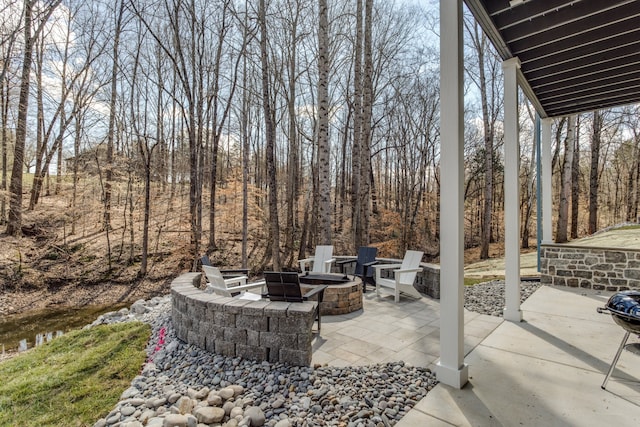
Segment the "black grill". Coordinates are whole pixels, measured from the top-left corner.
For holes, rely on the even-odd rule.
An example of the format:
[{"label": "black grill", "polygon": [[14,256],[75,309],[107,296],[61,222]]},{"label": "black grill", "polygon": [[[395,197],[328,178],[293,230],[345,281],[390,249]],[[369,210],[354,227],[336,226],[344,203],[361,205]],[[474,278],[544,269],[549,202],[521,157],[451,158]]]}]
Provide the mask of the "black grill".
[{"label": "black grill", "polygon": [[614,369],[631,333],[640,334],[640,291],[625,291],[612,295],[609,299],[605,307],[600,307],[596,310],[600,313],[609,312],[615,322],[623,328],[626,332],[616,354],[607,374],[601,388],[605,389],[606,384]]}]

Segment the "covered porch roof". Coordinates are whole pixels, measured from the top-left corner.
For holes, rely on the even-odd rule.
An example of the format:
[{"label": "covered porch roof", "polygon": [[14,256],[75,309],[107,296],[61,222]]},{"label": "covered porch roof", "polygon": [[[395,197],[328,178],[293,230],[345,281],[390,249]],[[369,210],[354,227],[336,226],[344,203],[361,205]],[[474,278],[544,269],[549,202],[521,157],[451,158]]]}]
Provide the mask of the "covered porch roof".
[{"label": "covered porch roof", "polygon": [[518,84],[536,108],[541,117],[555,117],[640,102],[640,1],[634,0],[511,0],[464,0],[466,4],[504,61],[515,56],[519,58],[521,66],[518,75]]}]

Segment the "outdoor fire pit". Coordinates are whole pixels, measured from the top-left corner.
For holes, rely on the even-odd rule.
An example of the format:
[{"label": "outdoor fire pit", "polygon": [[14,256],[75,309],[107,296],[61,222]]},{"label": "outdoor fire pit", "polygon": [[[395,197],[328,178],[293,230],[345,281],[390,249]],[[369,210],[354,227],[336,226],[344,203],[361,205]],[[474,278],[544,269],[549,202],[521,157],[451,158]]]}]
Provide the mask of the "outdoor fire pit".
[{"label": "outdoor fire pit", "polygon": [[320,307],[320,311],[322,315],[337,315],[350,313],[361,309],[363,301],[362,282],[358,277],[332,273],[306,273],[301,275],[299,279],[302,288],[310,289],[318,285],[325,285],[329,286],[325,289],[323,301]]},{"label": "outdoor fire pit", "polygon": [[617,293],[610,297],[605,307],[600,307],[596,310],[600,313],[609,312],[615,322],[623,328],[626,332],[616,354],[607,374],[601,388],[605,390],[606,384],[614,369],[631,333],[640,335],[640,291],[625,291]]}]

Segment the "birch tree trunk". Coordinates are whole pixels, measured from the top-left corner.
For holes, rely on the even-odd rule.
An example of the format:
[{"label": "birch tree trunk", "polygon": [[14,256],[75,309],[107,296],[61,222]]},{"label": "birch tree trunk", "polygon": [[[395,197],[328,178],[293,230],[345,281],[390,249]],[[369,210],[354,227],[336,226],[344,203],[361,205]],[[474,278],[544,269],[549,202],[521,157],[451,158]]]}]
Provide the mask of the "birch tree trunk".
[{"label": "birch tree trunk", "polygon": [[326,0],[318,0],[319,9],[318,44],[318,81],[317,85],[318,101],[318,130],[317,145],[318,149],[319,201],[318,225],[319,229],[318,244],[325,245],[331,245],[331,209],[330,192],[331,188],[330,163],[329,125],[328,108],[329,104],[328,95],[328,77],[330,62],[328,48],[329,41],[328,32],[328,9]]},{"label": "birch tree trunk", "polygon": [[568,227],[569,201],[571,193],[571,184],[572,166],[573,154],[575,143],[575,116],[571,116],[568,121],[568,127],[564,145],[565,149],[560,194],[559,209],[555,241],[558,243],[564,243],[568,241],[568,235],[567,231]]},{"label": "birch tree trunk", "polygon": [[362,199],[360,196],[361,189],[362,165],[361,163],[362,159],[361,151],[362,141],[362,123],[363,119],[362,108],[362,57],[363,35],[362,29],[363,23],[362,15],[363,11],[362,0],[356,0],[356,35],[354,51],[354,61],[353,126],[352,169],[351,199],[352,203],[352,226],[354,234],[354,243],[355,249],[363,245],[364,241],[362,219],[360,214]]}]

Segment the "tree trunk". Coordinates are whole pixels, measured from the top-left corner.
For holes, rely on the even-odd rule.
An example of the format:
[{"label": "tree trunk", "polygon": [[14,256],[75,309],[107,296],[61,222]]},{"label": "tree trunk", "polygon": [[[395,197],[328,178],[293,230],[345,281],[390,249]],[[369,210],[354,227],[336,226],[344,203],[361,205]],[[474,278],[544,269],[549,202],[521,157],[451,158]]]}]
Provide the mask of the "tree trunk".
[{"label": "tree trunk", "polygon": [[491,237],[491,227],[493,203],[493,176],[494,172],[493,159],[494,152],[493,137],[493,128],[490,124],[485,69],[485,49],[488,48],[485,34],[479,31],[478,25],[474,26],[478,48],[479,80],[484,133],[484,175],[485,181],[484,190],[484,201],[482,214],[480,259],[488,259]]},{"label": "tree trunk", "polygon": [[319,184],[318,192],[319,198],[318,212],[319,228],[318,244],[325,245],[331,245],[331,206],[330,193],[331,189],[330,164],[329,125],[328,109],[329,105],[328,94],[328,76],[330,64],[328,46],[329,42],[328,33],[328,9],[326,0],[319,0],[318,53],[318,82],[317,86],[318,100],[318,135],[317,139]]},{"label": "tree trunk", "polygon": [[106,168],[105,177],[103,228],[105,231],[111,229],[111,203],[112,191],[113,169],[113,158],[117,92],[118,59],[120,35],[124,10],[124,0],[120,0],[117,13],[114,34],[113,48],[112,52],[113,56],[113,60],[111,72],[111,88],[109,110],[109,121],[107,135],[107,141],[105,157]]},{"label": "tree trunk", "polygon": [[30,75],[32,59],[33,38],[31,33],[32,11],[32,0],[25,0],[24,5],[24,49],[19,99],[15,146],[14,151],[12,172],[9,190],[10,196],[9,212],[6,232],[8,235],[17,236],[21,235],[22,219],[22,185],[24,153],[26,138],[26,131],[30,82]]},{"label": "tree trunk", "polygon": [[601,143],[602,124],[603,118],[601,112],[596,110],[593,114],[593,132],[591,140],[591,158],[590,169],[589,192],[589,208],[588,229],[590,235],[596,232],[598,228],[598,201],[599,179],[599,162]]},{"label": "tree trunk", "polygon": [[354,234],[354,243],[355,249],[363,245],[364,241],[363,225],[361,221],[361,205],[362,199],[360,196],[362,189],[361,176],[362,178],[362,156],[361,152],[362,142],[362,124],[363,120],[362,107],[362,86],[363,82],[362,71],[362,57],[363,35],[362,30],[363,22],[362,18],[363,10],[362,0],[356,0],[356,38],[354,50],[354,72],[353,117],[354,131],[352,154],[352,179],[351,190],[352,212],[352,226]]},{"label": "tree trunk", "polygon": [[571,205],[571,232],[570,230],[571,239],[578,239],[578,233],[579,210],[580,178],[580,155],[579,132],[580,126],[579,115],[576,121],[576,129],[575,131],[576,137],[574,141],[574,148],[572,164]]},{"label": "tree trunk", "polygon": [[564,243],[568,241],[567,229],[568,229],[569,200],[571,192],[571,182],[572,164],[575,133],[575,115],[569,119],[569,123],[564,145],[565,148],[562,175],[562,180],[560,194],[559,209],[555,241],[558,243]]},{"label": "tree trunk", "polygon": [[360,150],[361,160],[360,175],[360,193],[361,201],[360,205],[361,227],[361,245],[368,245],[370,241],[369,232],[370,223],[371,181],[372,177],[371,168],[372,117],[373,97],[373,57],[372,50],[373,0],[365,0],[364,35],[363,49],[364,53],[363,99],[362,118],[362,130]]},{"label": "tree trunk", "polygon": [[[1,164],[2,172],[1,170],[0,191],[4,193],[7,189],[7,152],[8,148],[7,144],[8,134],[8,128],[7,124],[9,107],[9,96],[10,92],[9,87],[9,82],[3,78],[0,82],[0,111],[2,121],[1,126]],[[6,197],[2,196],[0,199],[0,224],[4,225],[7,221]]]},{"label": "tree trunk", "polygon": [[263,108],[265,124],[266,152],[266,161],[269,201],[269,217],[272,257],[272,267],[275,272],[281,270],[279,235],[278,202],[276,170],[275,157],[275,120],[271,105],[269,82],[269,75],[270,71],[268,67],[267,32],[265,0],[259,0],[260,47],[261,65],[262,87]]}]

